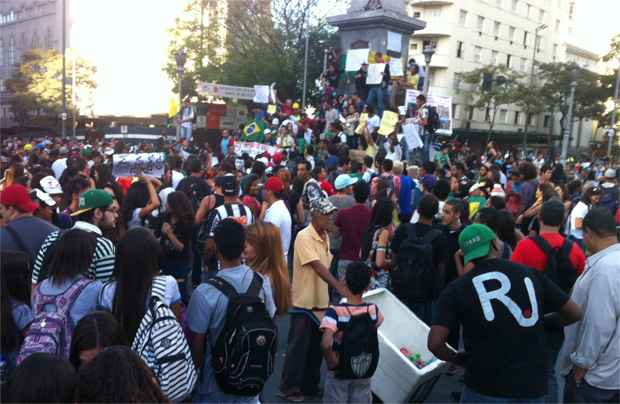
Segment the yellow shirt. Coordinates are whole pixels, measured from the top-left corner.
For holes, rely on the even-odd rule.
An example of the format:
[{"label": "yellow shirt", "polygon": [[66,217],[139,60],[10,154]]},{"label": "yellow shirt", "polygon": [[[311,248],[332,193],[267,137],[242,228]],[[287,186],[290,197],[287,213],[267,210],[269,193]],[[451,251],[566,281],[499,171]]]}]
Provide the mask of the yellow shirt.
[{"label": "yellow shirt", "polygon": [[328,309],[329,303],[328,284],[317,274],[309,263],[317,260],[327,268],[329,268],[332,258],[330,251],[329,237],[322,239],[311,224],[297,234],[294,246],[292,293],[292,302],[293,306],[310,310],[313,309]]},{"label": "yellow shirt", "polygon": [[366,150],[367,155],[368,155],[374,159],[377,153],[377,146],[375,145],[368,144],[368,146]]},{"label": "yellow shirt", "polygon": [[409,74],[408,73],[407,82],[407,87],[409,88],[416,89],[418,88],[419,76],[418,74],[413,75]]}]

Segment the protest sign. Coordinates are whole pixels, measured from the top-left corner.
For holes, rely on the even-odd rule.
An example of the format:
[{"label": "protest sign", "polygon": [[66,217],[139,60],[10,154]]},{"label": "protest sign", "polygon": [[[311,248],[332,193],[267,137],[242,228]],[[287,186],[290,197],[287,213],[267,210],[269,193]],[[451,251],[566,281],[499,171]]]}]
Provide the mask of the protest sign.
[{"label": "protest sign", "polygon": [[227,98],[251,100],[255,97],[255,89],[251,87],[244,87],[210,83],[199,82],[197,88],[198,95]]},{"label": "protest sign", "polygon": [[390,134],[394,131],[399,118],[397,113],[390,111],[384,111],[379,128],[378,133],[384,136],[388,136]]},{"label": "protest sign", "polygon": [[399,33],[388,31],[387,46],[387,50],[392,51],[399,53],[402,51],[402,35]]},{"label": "protest sign", "polygon": [[270,91],[270,87],[266,85],[256,85],[254,86],[255,94],[252,100],[256,103],[263,104],[267,104],[269,101]]},{"label": "protest sign", "polygon": [[346,60],[345,71],[355,71],[359,70],[363,62],[369,63],[368,62],[369,49],[351,49],[347,51]]},{"label": "protest sign", "polygon": [[389,62],[390,69],[390,73],[392,77],[401,77],[404,75],[403,68],[402,59],[398,58],[391,58]]},{"label": "protest sign", "polygon": [[419,135],[418,130],[418,126],[410,123],[402,126],[404,136],[408,147],[408,151],[412,151],[413,149],[422,147],[423,143]]},{"label": "protest sign", "polygon": [[268,114],[272,115],[276,113],[276,105],[272,104],[269,104],[267,108],[267,114]]},{"label": "protest sign", "polygon": [[113,154],[113,170],[112,174],[116,177],[146,175],[154,177],[160,177],[164,174],[165,162],[164,153],[131,153],[127,154]]},{"label": "protest sign", "polygon": [[361,135],[362,135],[365,127],[366,127],[368,118],[368,114],[366,113],[362,113],[360,116],[359,123],[355,131],[356,134]]},{"label": "protest sign", "polygon": [[240,156],[246,153],[251,157],[254,158],[258,155],[266,152],[272,155],[280,150],[278,147],[272,146],[267,145],[255,142],[243,142],[235,142],[234,146],[234,150],[236,155]]},{"label": "protest sign", "polygon": [[[433,95],[431,94],[427,96],[427,105],[434,106],[437,110],[438,116],[439,114],[440,128],[434,133],[442,135],[452,136],[452,98],[447,96]],[[423,92],[409,89],[406,91],[405,106],[409,106],[411,104],[415,104],[416,97]]]},{"label": "protest sign", "polygon": [[380,84],[382,80],[383,74],[385,70],[385,63],[373,63],[375,64],[370,64],[368,68],[368,72],[366,80],[366,84],[373,85]]}]

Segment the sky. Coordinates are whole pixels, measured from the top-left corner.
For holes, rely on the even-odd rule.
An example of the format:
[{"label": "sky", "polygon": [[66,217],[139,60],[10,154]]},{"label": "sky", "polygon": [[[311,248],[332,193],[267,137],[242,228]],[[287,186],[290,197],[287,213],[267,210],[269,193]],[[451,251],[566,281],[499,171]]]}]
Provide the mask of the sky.
[{"label": "sky", "polygon": [[[145,116],[168,111],[168,102],[175,97],[172,92],[172,84],[162,69],[165,62],[168,43],[167,29],[173,25],[175,17],[180,15],[186,0],[109,0],[103,1],[73,0],[71,42],[81,56],[91,61],[97,68],[95,100],[94,114],[99,115],[122,115]],[[575,44],[603,55],[608,49],[610,40],[614,33],[620,33],[620,25],[617,19],[620,14],[620,0],[578,0],[575,36]],[[348,6],[348,0],[319,0],[317,17],[329,16],[344,13]]]}]

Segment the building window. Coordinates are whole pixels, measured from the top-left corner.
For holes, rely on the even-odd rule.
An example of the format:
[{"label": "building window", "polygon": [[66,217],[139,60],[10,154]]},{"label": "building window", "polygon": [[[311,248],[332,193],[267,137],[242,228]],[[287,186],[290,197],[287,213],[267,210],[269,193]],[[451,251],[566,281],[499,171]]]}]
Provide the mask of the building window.
[{"label": "building window", "polygon": [[464,51],[463,46],[464,45],[462,41],[457,41],[457,50],[456,54],[457,58],[463,58]]},{"label": "building window", "polygon": [[8,59],[9,66],[13,66],[15,63],[15,39],[12,35],[9,39]]},{"label": "building window", "polygon": [[523,41],[523,45],[525,49],[527,46],[528,35],[528,31],[524,31]]},{"label": "building window", "polygon": [[32,38],[31,48],[36,49],[40,48],[40,40],[37,32],[35,31]]},{"label": "building window", "polygon": [[515,125],[519,125],[520,123],[520,117],[521,113],[518,111],[516,111],[515,114],[513,124]]},{"label": "building window", "polygon": [[560,32],[560,24],[561,24],[559,19],[556,19],[555,24],[555,30],[556,34],[559,34]]},{"label": "building window", "polygon": [[468,109],[468,120],[470,120],[470,121],[474,119],[474,108],[473,106],[469,106]]},{"label": "building window", "polygon": [[482,48],[479,46],[475,46],[474,51],[474,61],[477,62],[481,62],[481,58]]},{"label": "building window", "polygon": [[501,25],[500,22],[495,21],[494,24],[494,35],[496,38],[497,39],[499,37],[500,33],[500,29]]},{"label": "building window", "polygon": [[536,122],[535,117],[536,117],[535,114],[531,113],[527,116],[528,125],[532,125],[532,126],[536,125],[535,120]]},{"label": "building window", "polygon": [[482,32],[483,30],[484,32],[484,26],[485,18],[481,16],[478,16],[477,23],[477,29]]},{"label": "building window", "polygon": [[518,0],[512,0],[511,10],[514,12],[516,12],[518,7]]},{"label": "building window", "polygon": [[436,7],[438,8],[434,8],[430,9],[430,16],[437,18],[441,16],[441,7]]},{"label": "building window", "polygon": [[530,4],[526,4],[526,16],[529,20],[531,17],[532,6]]},{"label": "building window", "polygon": [[545,115],[543,124],[544,128],[548,128],[550,124],[551,115]]},{"label": "building window", "polygon": [[458,119],[459,115],[459,106],[460,105],[452,103],[452,118],[454,119]]},{"label": "building window", "polygon": [[416,53],[418,49],[418,43],[412,43],[411,45],[411,49],[413,52],[411,53]]},{"label": "building window", "polygon": [[508,123],[507,120],[508,111],[505,109],[501,109],[499,112],[499,122],[504,123]]},{"label": "building window", "polygon": [[461,9],[459,13],[459,24],[462,26],[466,26],[467,14],[469,13],[465,10],[463,10]]},{"label": "building window", "polygon": [[541,52],[542,40],[541,36],[537,35],[535,39],[536,43],[537,52]]},{"label": "building window", "polygon": [[506,66],[509,68],[511,68],[511,61],[512,55],[508,54],[507,55],[506,62]]},{"label": "building window", "polygon": [[421,16],[421,12],[417,11],[413,13],[414,18],[420,18]]},{"label": "building window", "polygon": [[510,26],[509,29],[509,38],[511,42],[514,42],[516,33],[516,28],[512,26]]},{"label": "building window", "polygon": [[493,65],[497,65],[498,63],[498,58],[499,54],[498,51],[493,50],[492,53],[491,58],[491,62]]},{"label": "building window", "polygon": [[539,22],[543,22],[545,18],[545,11],[541,9],[539,11]]},{"label": "building window", "polygon": [[555,44],[553,46],[553,59],[555,60],[557,56],[558,46],[559,45]]},{"label": "building window", "polygon": [[486,122],[490,122],[491,118],[491,112],[490,108],[486,108],[485,112],[485,116],[484,121]]}]

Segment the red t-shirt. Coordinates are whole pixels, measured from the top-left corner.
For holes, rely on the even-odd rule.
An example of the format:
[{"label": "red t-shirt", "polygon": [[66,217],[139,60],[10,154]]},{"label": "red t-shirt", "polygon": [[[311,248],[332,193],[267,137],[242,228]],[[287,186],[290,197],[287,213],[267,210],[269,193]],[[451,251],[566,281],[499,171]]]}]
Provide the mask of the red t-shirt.
[{"label": "red t-shirt", "polygon": [[359,260],[359,256],[361,248],[363,235],[366,231],[370,223],[371,217],[371,209],[361,204],[357,204],[352,207],[340,210],[337,215],[335,224],[340,230],[342,241],[339,258],[345,260]]},{"label": "red t-shirt", "polygon": [[[547,263],[547,258],[544,253],[533,240],[529,238],[525,238],[518,243],[511,257],[512,261],[529,267],[542,272],[545,270]],[[569,256],[569,258],[578,275],[582,273],[584,269],[586,259],[583,252],[577,243],[573,243]],[[540,236],[548,242],[552,248],[561,248],[564,242],[565,238],[558,233],[541,233]]]}]

